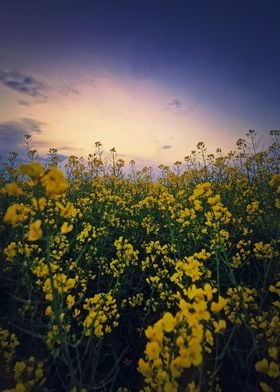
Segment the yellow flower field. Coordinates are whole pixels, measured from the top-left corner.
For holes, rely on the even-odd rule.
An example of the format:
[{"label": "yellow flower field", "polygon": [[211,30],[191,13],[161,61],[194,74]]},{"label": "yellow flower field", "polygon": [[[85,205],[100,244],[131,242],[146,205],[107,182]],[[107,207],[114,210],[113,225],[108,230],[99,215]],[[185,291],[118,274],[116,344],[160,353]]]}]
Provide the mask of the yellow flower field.
[{"label": "yellow flower field", "polygon": [[272,145],[262,152],[256,149],[256,134],[252,131],[237,142],[237,151],[225,155],[218,149],[216,155],[208,154],[203,143],[181,162],[175,162],[174,167],[160,166],[161,174],[154,179],[149,168],[137,171],[132,160],[130,174],[124,175],[124,161],[116,159],[115,150],[111,150],[111,157],[104,157],[97,142],[97,151],[86,159],[70,156],[64,172],[58,168],[55,154],[44,164],[34,160],[15,166],[15,155],[11,154],[9,162],[2,164],[0,180],[0,239],[1,298],[0,315],[0,391],[84,391],[190,391],[280,391],[280,225],[280,188],[279,131],[271,131]]}]

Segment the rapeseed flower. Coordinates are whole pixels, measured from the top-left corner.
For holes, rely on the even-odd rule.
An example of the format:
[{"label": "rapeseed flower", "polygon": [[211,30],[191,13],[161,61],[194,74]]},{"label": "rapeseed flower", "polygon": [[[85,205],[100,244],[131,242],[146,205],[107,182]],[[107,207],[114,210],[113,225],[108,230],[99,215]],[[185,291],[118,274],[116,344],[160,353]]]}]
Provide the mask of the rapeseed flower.
[{"label": "rapeseed flower", "polygon": [[261,359],[263,360],[257,362],[255,365],[256,370],[261,373],[266,373],[268,369],[268,360],[265,358]]},{"label": "rapeseed flower", "polygon": [[211,304],[211,311],[215,313],[217,313],[221,311],[225,306],[227,304],[227,300],[221,296],[219,296],[218,302],[214,302],[214,300]]},{"label": "rapeseed flower", "polygon": [[11,262],[15,257],[17,255],[18,251],[17,243],[16,242],[12,242],[4,249],[4,253],[7,259],[7,260]]},{"label": "rapeseed flower", "polygon": [[74,207],[73,203],[69,202],[64,206],[61,202],[57,201],[56,204],[56,206],[60,209],[60,213],[63,218],[68,219],[72,217],[75,217],[77,212],[76,213],[76,209]]},{"label": "rapeseed flower", "polygon": [[73,224],[69,224],[68,222],[64,222],[62,225],[60,230],[61,234],[66,234],[72,231],[73,229]]},{"label": "rapeseed flower", "polygon": [[44,169],[41,163],[39,162],[32,162],[24,164],[23,163],[20,167],[20,170],[22,174],[26,175],[32,179],[34,181],[38,180],[42,177],[44,173]]},{"label": "rapeseed flower", "polygon": [[199,366],[201,363],[203,359],[202,352],[202,348],[199,342],[195,342],[194,344],[190,344],[190,346],[188,350],[188,355],[187,355],[192,365],[193,364],[195,366]]},{"label": "rapeseed flower", "polygon": [[213,325],[215,329],[215,333],[219,333],[225,329],[226,327],[226,321],[222,319],[221,320],[217,321],[219,322],[213,321]]},{"label": "rapeseed flower", "polygon": [[152,342],[148,342],[146,348],[145,352],[149,360],[153,360],[158,359],[161,351],[161,347],[157,341],[150,341]]},{"label": "rapeseed flower", "polygon": [[164,334],[163,333],[163,329],[162,322],[160,319],[153,327],[151,326],[147,326],[149,327],[145,330],[145,334],[148,339],[157,341],[160,343],[162,342]]},{"label": "rapeseed flower", "polygon": [[41,183],[45,188],[47,197],[54,197],[56,196],[64,193],[67,187],[66,179],[65,178],[63,172],[56,167],[52,167],[41,179]]},{"label": "rapeseed flower", "polygon": [[260,389],[264,392],[274,392],[274,389],[270,387],[267,383],[263,382],[260,382]]},{"label": "rapeseed flower", "polygon": [[74,306],[75,302],[75,296],[74,296],[70,294],[68,294],[66,300],[67,305],[68,309],[70,309]]},{"label": "rapeseed flower", "polygon": [[22,203],[18,204],[14,204],[8,207],[8,208],[4,216],[4,222],[10,224],[14,227],[18,226],[26,220],[30,211],[30,209]]},{"label": "rapeseed flower", "polygon": [[176,324],[176,320],[170,312],[166,312],[163,317],[162,320],[162,326],[164,331],[167,332],[172,332]]},{"label": "rapeseed flower", "polygon": [[40,197],[39,199],[33,198],[32,199],[32,204],[36,211],[43,211],[46,205],[46,203],[47,201],[45,197]]},{"label": "rapeseed flower", "polygon": [[42,237],[43,233],[41,226],[42,222],[40,219],[38,219],[32,223],[29,224],[29,230],[27,236],[28,240],[31,241],[36,241],[40,239]]},{"label": "rapeseed flower", "polygon": [[145,377],[150,377],[152,375],[152,371],[151,367],[148,362],[145,362],[141,357],[138,362],[138,366],[137,370]]},{"label": "rapeseed flower", "polygon": [[270,347],[268,350],[269,356],[275,360],[278,358],[278,354],[279,350],[277,347],[273,346],[274,347]]},{"label": "rapeseed flower", "polygon": [[6,185],[5,186],[2,190],[2,192],[7,194],[9,196],[21,196],[23,193],[22,189],[17,185],[18,184],[14,182]]}]

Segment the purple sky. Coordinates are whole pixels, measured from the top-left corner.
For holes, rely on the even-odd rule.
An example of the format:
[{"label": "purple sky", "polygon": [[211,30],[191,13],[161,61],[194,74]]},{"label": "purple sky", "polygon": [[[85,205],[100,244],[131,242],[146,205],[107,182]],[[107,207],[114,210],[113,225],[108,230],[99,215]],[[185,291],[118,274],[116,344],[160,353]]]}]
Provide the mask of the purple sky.
[{"label": "purple sky", "polygon": [[236,139],[243,136],[248,129],[254,129],[265,136],[272,129],[280,129],[280,2],[265,0],[206,1],[198,0],[146,1],[98,0],[61,1],[3,0],[0,5],[0,155],[12,150],[21,150],[24,132],[31,132],[38,150],[45,154],[49,147],[55,147],[63,154],[85,155],[92,150],[95,141],[101,141],[108,150],[114,146],[125,158],[148,162],[171,162],[182,159],[202,139],[212,150],[219,146],[227,150],[234,148]]}]

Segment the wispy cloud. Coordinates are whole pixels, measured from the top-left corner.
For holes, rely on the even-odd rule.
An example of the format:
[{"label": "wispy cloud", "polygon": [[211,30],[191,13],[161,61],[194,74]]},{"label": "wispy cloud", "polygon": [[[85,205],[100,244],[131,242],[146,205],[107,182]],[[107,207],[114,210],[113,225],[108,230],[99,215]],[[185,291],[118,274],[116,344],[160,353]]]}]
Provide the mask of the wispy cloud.
[{"label": "wispy cloud", "polygon": [[80,94],[80,90],[75,87],[73,87],[68,83],[62,80],[59,80],[55,85],[51,86],[50,87],[50,91],[54,91],[54,92],[59,94],[60,95],[67,96],[78,95]]},{"label": "wispy cloud", "polygon": [[29,75],[23,73],[18,71],[6,71],[0,69],[0,82],[8,88],[30,97],[34,98],[39,101],[43,102],[47,100],[47,86],[42,82]]},{"label": "wispy cloud", "polygon": [[176,98],[174,99],[168,103],[169,110],[170,109],[174,109],[172,110],[181,109],[183,105],[182,106],[182,102],[178,99]]},{"label": "wispy cloud", "polygon": [[98,87],[106,84],[108,80],[107,79],[105,76],[91,77],[92,76],[79,75],[75,75],[73,78],[73,80],[78,82],[79,84],[89,86]]},{"label": "wispy cloud", "polygon": [[23,106],[28,106],[31,104],[27,101],[23,100],[19,100],[18,103]]},{"label": "wispy cloud", "polygon": [[0,156],[7,156],[10,151],[20,152],[22,150],[24,139],[24,135],[28,133],[29,134],[37,134],[42,132],[41,128],[43,124],[39,121],[29,118],[23,118],[18,120],[12,121],[0,122]]},{"label": "wispy cloud", "polygon": [[177,98],[174,98],[166,105],[165,110],[170,111],[175,114],[181,116],[188,116],[197,110],[197,108],[199,105],[199,103],[197,102],[191,102],[188,104],[183,103],[182,101]]},{"label": "wispy cloud", "polygon": [[60,79],[53,81],[48,81],[48,82],[39,80],[31,75],[25,73],[17,70],[9,71],[0,69],[0,82],[6,87],[21,94],[24,98],[18,100],[18,103],[23,106],[28,106],[35,102],[43,103],[44,102],[49,101],[55,96],[67,96],[67,97],[80,94],[80,90],[70,81],[65,82],[64,80]]},{"label": "wispy cloud", "polygon": [[59,146],[58,149],[58,151],[65,151],[73,154],[73,152],[79,152],[79,153],[84,150],[83,148],[71,146]]}]

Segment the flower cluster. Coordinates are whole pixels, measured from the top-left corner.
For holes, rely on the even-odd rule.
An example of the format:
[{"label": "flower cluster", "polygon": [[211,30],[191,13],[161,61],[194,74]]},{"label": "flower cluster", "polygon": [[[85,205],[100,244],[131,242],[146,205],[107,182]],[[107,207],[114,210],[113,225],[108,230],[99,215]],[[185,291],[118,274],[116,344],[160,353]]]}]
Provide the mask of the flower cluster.
[{"label": "flower cluster", "polygon": [[138,364],[138,370],[142,373],[145,378],[145,382],[152,390],[171,391],[178,391],[179,385],[182,386],[183,374],[192,368],[200,366],[203,360],[204,353],[211,353],[213,348],[215,333],[221,333],[226,327],[226,321],[220,317],[216,320],[217,315],[219,315],[226,303],[225,299],[219,296],[218,302],[213,301],[213,294],[216,290],[212,288],[208,283],[203,289],[199,289],[194,285],[190,288],[188,301],[180,299],[179,310],[174,317],[170,312],[164,313],[163,317],[157,321],[154,325],[147,328],[145,334],[149,341],[145,347],[146,361],[141,358]]},{"label": "flower cluster", "polygon": [[89,336],[93,334],[97,337],[102,337],[105,333],[109,333],[112,331],[112,327],[118,327],[118,322],[119,314],[118,312],[115,298],[113,297],[111,293],[97,293],[94,297],[86,298],[83,307],[88,313],[83,323],[83,325],[86,331],[84,335]]},{"label": "flower cluster", "polygon": [[265,151],[258,151],[254,144],[254,134],[249,133],[250,142],[240,139],[237,144],[237,152],[208,154],[204,143],[199,143],[196,150],[173,166],[159,165],[160,175],[154,179],[150,167],[137,171],[132,160],[130,175],[123,171],[123,161],[117,159],[114,148],[106,158],[100,143],[96,143],[96,151],[86,159],[71,156],[63,171],[58,168],[54,150],[51,161],[43,163],[32,161],[17,166],[13,160],[4,164],[0,171],[0,266],[1,280],[0,335],[1,391],[76,391],[107,390],[125,391],[136,390],[148,392],[246,390],[279,391],[280,329],[279,211],[280,201],[279,150],[278,133],[273,131],[274,143]]}]

